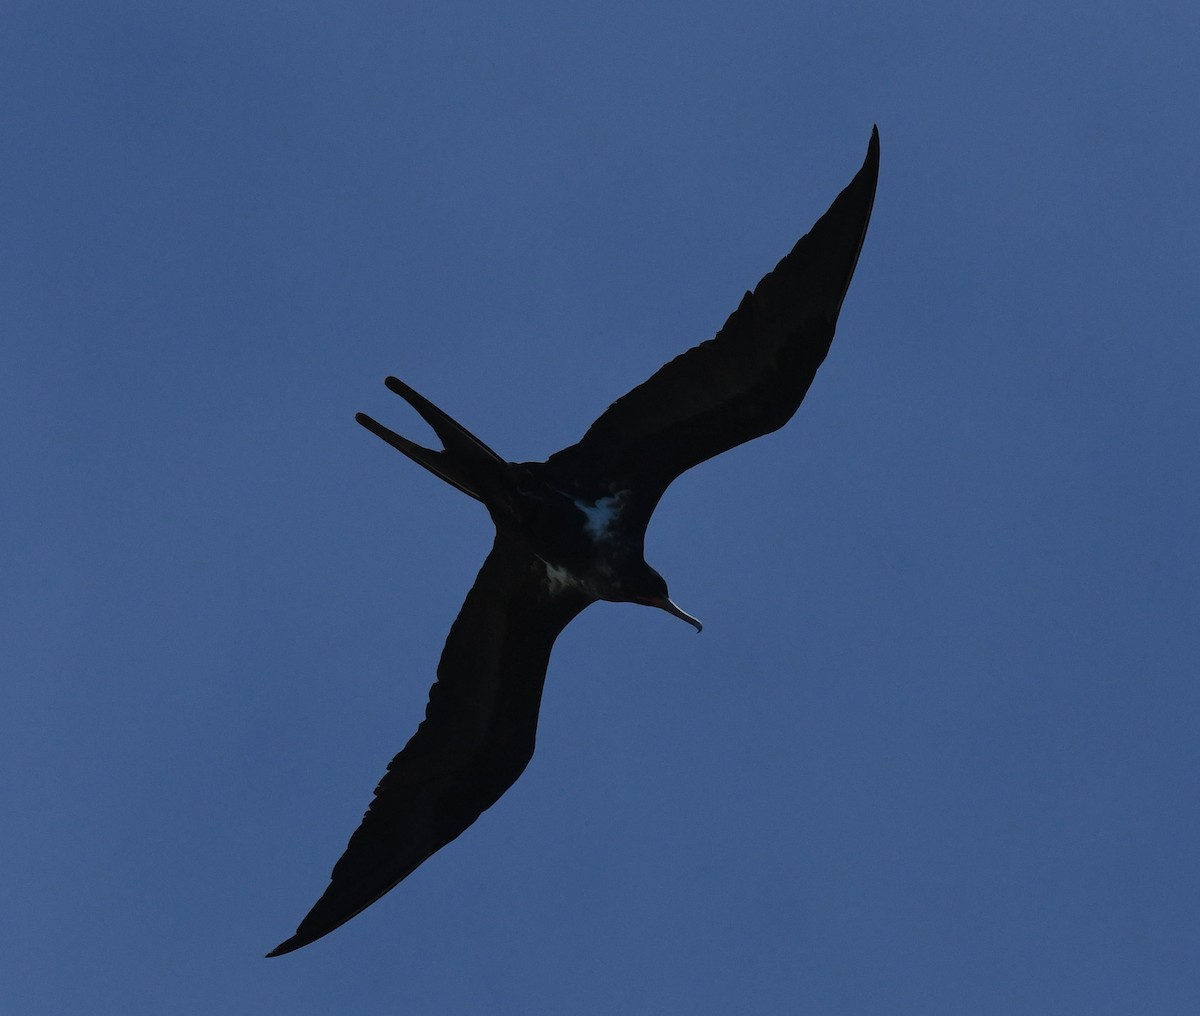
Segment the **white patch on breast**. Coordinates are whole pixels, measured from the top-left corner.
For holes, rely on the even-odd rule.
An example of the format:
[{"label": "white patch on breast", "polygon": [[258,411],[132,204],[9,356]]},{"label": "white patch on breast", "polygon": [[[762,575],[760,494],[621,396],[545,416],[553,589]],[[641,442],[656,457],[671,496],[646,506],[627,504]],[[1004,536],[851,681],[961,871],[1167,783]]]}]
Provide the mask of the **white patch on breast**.
[{"label": "white patch on breast", "polygon": [[600,499],[591,504],[578,500],[574,501],[575,506],[586,516],[585,531],[595,541],[612,539],[613,535],[611,529],[620,514],[626,492],[622,492]]},{"label": "white patch on breast", "polygon": [[551,594],[558,594],[566,590],[577,586],[575,579],[567,569],[543,561],[548,589]]}]

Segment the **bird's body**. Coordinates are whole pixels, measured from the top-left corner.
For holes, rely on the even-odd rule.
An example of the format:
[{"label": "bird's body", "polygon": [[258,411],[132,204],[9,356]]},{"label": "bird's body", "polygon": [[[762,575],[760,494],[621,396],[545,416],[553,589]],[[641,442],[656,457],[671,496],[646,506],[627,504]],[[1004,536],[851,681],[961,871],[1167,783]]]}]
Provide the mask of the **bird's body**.
[{"label": "bird's body", "polygon": [[391,889],[434,852],[461,833],[516,780],[532,756],[542,689],[553,640],[580,611],[597,600],[636,602],[666,610],[698,628],[702,626],[670,600],[664,579],[643,560],[644,533],[661,495],[678,475],[708,458],[782,426],[795,413],[828,349],[870,218],[878,170],[878,135],[873,132],[864,165],[828,211],[742,302],[716,337],[682,354],[604,411],[579,442],[538,463],[509,463],[404,383],[389,376],[386,386],[411,404],[442,440],[442,451],[423,448],[360,413],[357,421],[398,450],[486,506],[496,528],[496,540],[449,634],[423,723],[387,769],[369,809],[334,869],[330,885],[293,935],[268,955],[288,953],[332,931]]}]

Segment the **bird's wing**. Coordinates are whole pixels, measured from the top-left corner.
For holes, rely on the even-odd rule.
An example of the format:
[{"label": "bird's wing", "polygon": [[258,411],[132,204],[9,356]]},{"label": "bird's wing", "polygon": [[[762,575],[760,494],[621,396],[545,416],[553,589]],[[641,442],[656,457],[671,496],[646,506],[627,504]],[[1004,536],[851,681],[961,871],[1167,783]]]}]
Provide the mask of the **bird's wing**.
[{"label": "bird's wing", "polygon": [[532,756],[543,684],[551,648],[558,634],[592,599],[574,590],[548,593],[539,561],[510,539],[499,535],[450,631],[431,691],[424,721],[402,751],[391,762],[360,825],[333,870],[330,885],[298,927],[296,934],[267,955],[275,956],[295,950],[329,933],[384,895],[436,851],[459,835],[517,779]]},{"label": "bird's wing", "polygon": [[629,481],[647,518],[665,489],[682,472],[730,448],[781,427],[796,412],[829,348],[841,306],[855,268],[872,211],[879,166],[878,132],[873,130],[864,165],[815,225],[741,303],[716,336],[673,359],[642,384],[616,401],[593,423],[580,442],[551,456],[549,466],[568,475],[586,471],[618,482]]}]

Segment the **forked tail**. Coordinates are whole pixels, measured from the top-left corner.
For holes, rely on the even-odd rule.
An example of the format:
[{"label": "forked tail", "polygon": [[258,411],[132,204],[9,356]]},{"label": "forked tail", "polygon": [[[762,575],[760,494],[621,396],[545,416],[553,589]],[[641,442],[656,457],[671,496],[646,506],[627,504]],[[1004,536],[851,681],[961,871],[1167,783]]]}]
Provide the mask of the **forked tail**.
[{"label": "forked tail", "polygon": [[397,378],[389,376],[384,380],[387,388],[407,401],[432,428],[445,446],[441,452],[425,448],[397,434],[363,413],[357,413],[355,419],[364,427],[422,466],[471,497],[487,503],[489,491],[494,491],[506,471],[507,463],[490,448],[450,417]]}]

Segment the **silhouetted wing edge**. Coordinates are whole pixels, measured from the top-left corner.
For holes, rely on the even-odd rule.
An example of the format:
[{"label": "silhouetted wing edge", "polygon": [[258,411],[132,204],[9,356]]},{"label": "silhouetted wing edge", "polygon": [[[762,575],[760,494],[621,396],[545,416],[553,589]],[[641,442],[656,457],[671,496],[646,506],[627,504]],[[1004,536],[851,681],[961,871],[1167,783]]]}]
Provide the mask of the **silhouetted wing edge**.
[{"label": "silhouetted wing edge", "polygon": [[332,872],[330,885],[300,924],[295,935],[266,955],[279,956],[308,944],[336,929],[388,892],[432,854],[458,836],[516,780],[532,756],[543,684],[550,653],[558,633],[592,600],[570,589],[552,595],[546,588],[542,563],[510,539],[499,534],[447,638],[423,722],[403,750],[393,758],[361,823]]},{"label": "silhouetted wing edge", "polygon": [[591,426],[579,443],[550,456],[549,464],[575,472],[585,467],[611,477],[635,480],[649,512],[670,482],[687,469],[728,449],[781,427],[795,413],[828,351],[839,312],[858,261],[873,206],[879,167],[878,130],[873,129],[864,164],[815,225],[741,303],[716,336],[676,357],[643,383],[613,403]]}]

